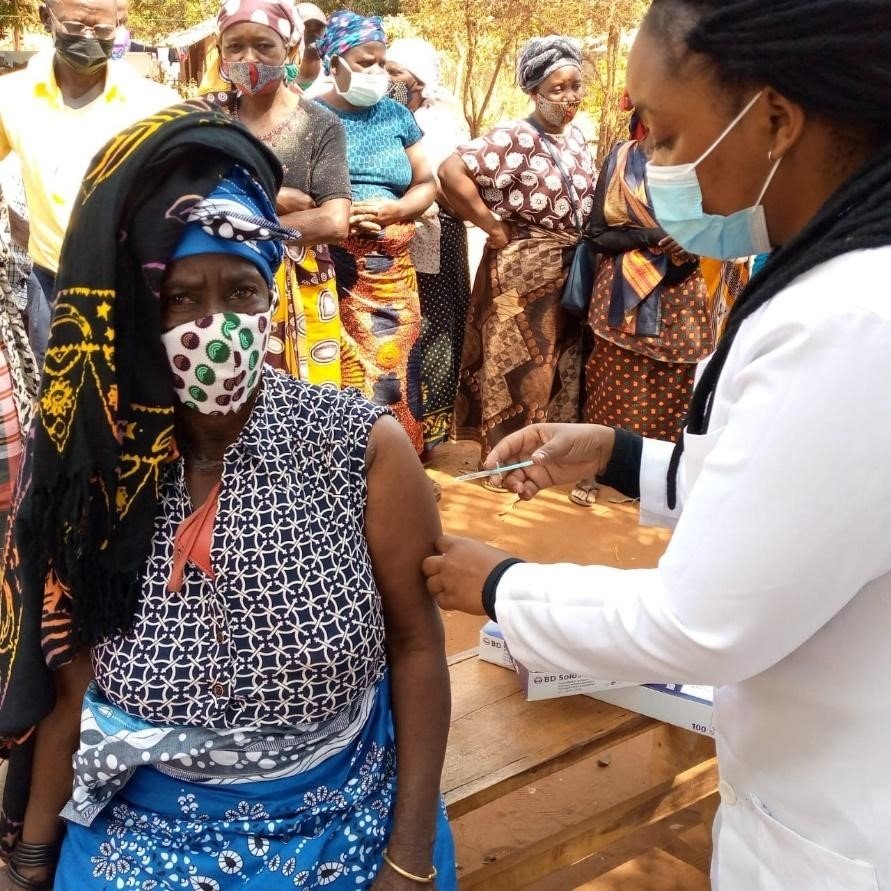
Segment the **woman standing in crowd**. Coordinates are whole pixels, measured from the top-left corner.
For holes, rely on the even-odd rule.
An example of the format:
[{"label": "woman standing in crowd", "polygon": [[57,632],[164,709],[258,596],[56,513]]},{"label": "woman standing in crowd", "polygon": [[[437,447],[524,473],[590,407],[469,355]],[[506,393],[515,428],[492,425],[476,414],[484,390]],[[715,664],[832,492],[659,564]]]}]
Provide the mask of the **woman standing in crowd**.
[{"label": "woman standing in crowd", "polygon": [[578,420],[581,355],[580,324],[559,305],[571,256],[592,208],[594,181],[593,163],[582,133],[571,125],[584,94],[579,43],[564,36],[531,39],[522,49],[518,62],[518,83],[535,104],[529,119],[500,125],[489,134],[464,145],[440,167],[442,190],[454,211],[488,233],[488,249],[474,287],[464,347],[456,419],[456,434],[481,442],[483,457],[506,434],[544,419],[569,421]]},{"label": "woman standing in crowd", "polygon": [[422,134],[409,110],[386,96],[389,83],[385,68],[386,38],[379,17],[366,18],[344,10],[331,15],[327,29],[317,46],[326,73],[331,75],[332,87],[318,99],[341,119],[346,131],[353,200],[349,239],[333,250],[343,325],[343,384],[358,387],[376,404],[389,406],[404,427],[419,454],[424,450],[419,368],[409,364],[409,356],[420,331],[420,312],[416,274],[407,249],[416,228],[414,223],[435,200],[435,182],[420,143]]},{"label": "woman standing in crowd", "polygon": [[221,73],[232,89],[207,96],[237,118],[276,154],[284,167],[284,184],[277,198],[277,211],[284,224],[297,230],[301,236],[285,246],[285,259],[276,278],[280,299],[274,314],[268,362],[309,383],[341,386],[340,346],[341,328],[333,263],[327,245],[347,238],[351,195],[344,134],[340,123],[330,112],[284,86],[284,72],[289,45],[300,42],[301,27],[288,0],[241,0],[241,4],[224,3],[219,13],[218,26]]},{"label": "woman standing in crowd", "polygon": [[[241,888],[406,891],[421,882],[456,890],[454,851],[438,789],[449,721],[449,689],[441,622],[424,589],[419,560],[440,530],[436,507],[411,445],[395,420],[357,394],[308,385],[264,365],[273,304],[273,276],[283,256],[277,241],[294,235],[273,218],[283,171],[272,153],[221,113],[200,101],[172,108],[132,131],[103,157],[86,179],[63,252],[55,317],[40,406],[25,460],[24,487],[2,581],[14,627],[0,660],[0,735],[21,738],[38,721],[33,771],[21,839],[12,852],[9,876],[24,887],[42,887],[55,868],[55,891],[119,888],[230,891]],[[113,341],[115,358],[92,345]]]},{"label": "woman standing in crowd", "polygon": [[[621,427],[648,437],[674,441],[680,433],[692,388],[696,364],[707,356],[714,348],[714,327],[709,299],[698,258],[685,252],[655,221],[646,184],[647,147],[639,115],[633,114],[630,124],[632,139],[618,142],[611,150],[599,175],[588,231],[590,247],[599,257],[588,322],[593,334],[593,348],[586,362],[584,419],[590,423]],[[597,483],[594,479],[580,481],[569,496],[574,503],[588,507],[596,501]]]},{"label": "woman standing in crowd", "polygon": [[[423,411],[425,454],[448,438],[453,429],[455,401],[470,293],[466,227],[464,222],[447,211],[441,191],[435,206],[422,218],[409,249],[417,271],[422,319],[420,335],[414,349],[420,368]],[[433,173],[470,133],[456,99],[441,86],[438,54],[430,43],[420,38],[403,38],[393,42],[387,49],[387,70],[392,82],[403,85],[406,106],[412,111],[424,135],[421,144]]]},{"label": "woman standing in crowd", "polygon": [[891,887],[891,779],[887,757],[891,723],[891,649],[887,645],[891,579],[891,429],[891,303],[886,286],[891,269],[891,20],[886,0],[654,0],[629,55],[628,90],[650,132],[653,154],[647,177],[657,221],[685,250],[722,259],[770,252],[770,258],[732,308],[725,332],[696,382],[682,440],[677,447],[603,426],[534,426],[505,440],[489,457],[491,467],[535,456],[535,466],[504,477],[506,487],[529,498],[541,488],[598,473],[630,495],[640,494],[643,515],[677,525],[658,568],[632,571],[603,566],[504,564],[505,554],[471,542],[443,541],[444,556],[428,561],[429,587],[445,608],[481,609],[481,590],[490,614],[496,615],[512,655],[531,669],[561,670],[631,682],[671,681],[714,684],[721,805],[716,822],[712,885],[715,891],[877,891]]}]

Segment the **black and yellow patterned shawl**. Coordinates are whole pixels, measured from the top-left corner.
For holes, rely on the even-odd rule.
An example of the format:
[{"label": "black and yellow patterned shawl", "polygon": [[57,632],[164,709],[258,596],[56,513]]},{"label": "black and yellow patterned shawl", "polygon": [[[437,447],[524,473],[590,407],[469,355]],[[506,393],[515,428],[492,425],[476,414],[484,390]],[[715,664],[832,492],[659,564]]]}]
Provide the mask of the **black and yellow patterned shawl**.
[{"label": "black and yellow patterned shawl", "polygon": [[187,208],[210,193],[236,162],[250,170],[270,197],[277,193],[283,172],[276,158],[241,126],[203,102],[195,101],[172,107],[131,127],[112,140],[94,159],[76,203],[62,253],[54,315],[38,409],[26,450],[24,475],[5,556],[0,594],[0,738],[20,738],[53,706],[50,671],[68,662],[77,646],[92,644],[131,625],[138,593],[137,581],[150,544],[162,467],[175,457],[173,397],[169,367],[160,338],[159,284],[168,258],[180,238]]}]

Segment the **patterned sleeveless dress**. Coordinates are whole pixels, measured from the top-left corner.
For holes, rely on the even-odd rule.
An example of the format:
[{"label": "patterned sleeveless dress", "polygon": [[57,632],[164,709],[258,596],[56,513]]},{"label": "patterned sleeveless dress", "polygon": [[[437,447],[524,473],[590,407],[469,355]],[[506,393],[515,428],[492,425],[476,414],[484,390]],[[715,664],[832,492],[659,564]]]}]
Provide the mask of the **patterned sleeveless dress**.
[{"label": "patterned sleeveless dress", "polygon": [[[187,564],[181,591],[168,592],[176,529],[192,511],[180,461],[166,474],[134,629],[93,648],[94,682],[85,700],[73,795],[63,814],[69,822],[55,886],[58,891],[116,888],[228,891],[249,882],[260,891],[290,888],[369,889],[381,865],[395,801],[395,738],[386,665],[383,614],[364,531],[366,498],[365,453],[372,426],[384,411],[357,393],[310,386],[266,367],[258,401],[239,439],[227,450],[211,551],[213,578]],[[436,853],[440,889],[456,888],[452,837],[441,807]]]}]

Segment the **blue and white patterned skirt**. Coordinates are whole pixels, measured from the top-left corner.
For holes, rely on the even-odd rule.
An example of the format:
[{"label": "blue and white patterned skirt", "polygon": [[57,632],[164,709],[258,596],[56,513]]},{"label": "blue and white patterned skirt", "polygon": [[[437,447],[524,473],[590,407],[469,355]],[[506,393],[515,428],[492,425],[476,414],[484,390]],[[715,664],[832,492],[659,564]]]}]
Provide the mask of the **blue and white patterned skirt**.
[{"label": "blue and white patterned skirt", "polygon": [[[98,891],[102,889],[133,889],[144,891],[229,891],[247,885],[256,891],[281,891],[288,888],[352,891],[370,888],[382,864],[382,852],[390,832],[396,781],[395,746],[389,687],[386,679],[380,686],[372,712],[354,744],[296,777],[226,785],[189,782],[165,775],[152,767],[140,767],[88,827],[69,822],[54,886],[55,891]],[[434,854],[438,891],[457,891],[454,847],[444,808],[441,803]]]}]

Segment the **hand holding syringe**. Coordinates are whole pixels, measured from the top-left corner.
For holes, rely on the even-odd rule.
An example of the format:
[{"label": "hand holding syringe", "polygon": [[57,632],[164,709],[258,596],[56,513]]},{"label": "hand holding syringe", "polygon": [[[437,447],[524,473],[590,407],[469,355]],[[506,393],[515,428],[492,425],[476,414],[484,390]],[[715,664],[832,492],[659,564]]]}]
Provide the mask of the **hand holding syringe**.
[{"label": "hand holding syringe", "polygon": [[543,489],[602,475],[609,464],[615,443],[615,430],[601,425],[545,423],[532,425],[509,435],[495,445],[485,461],[490,466],[484,470],[458,477],[459,482],[501,475],[504,488],[526,501]]}]

